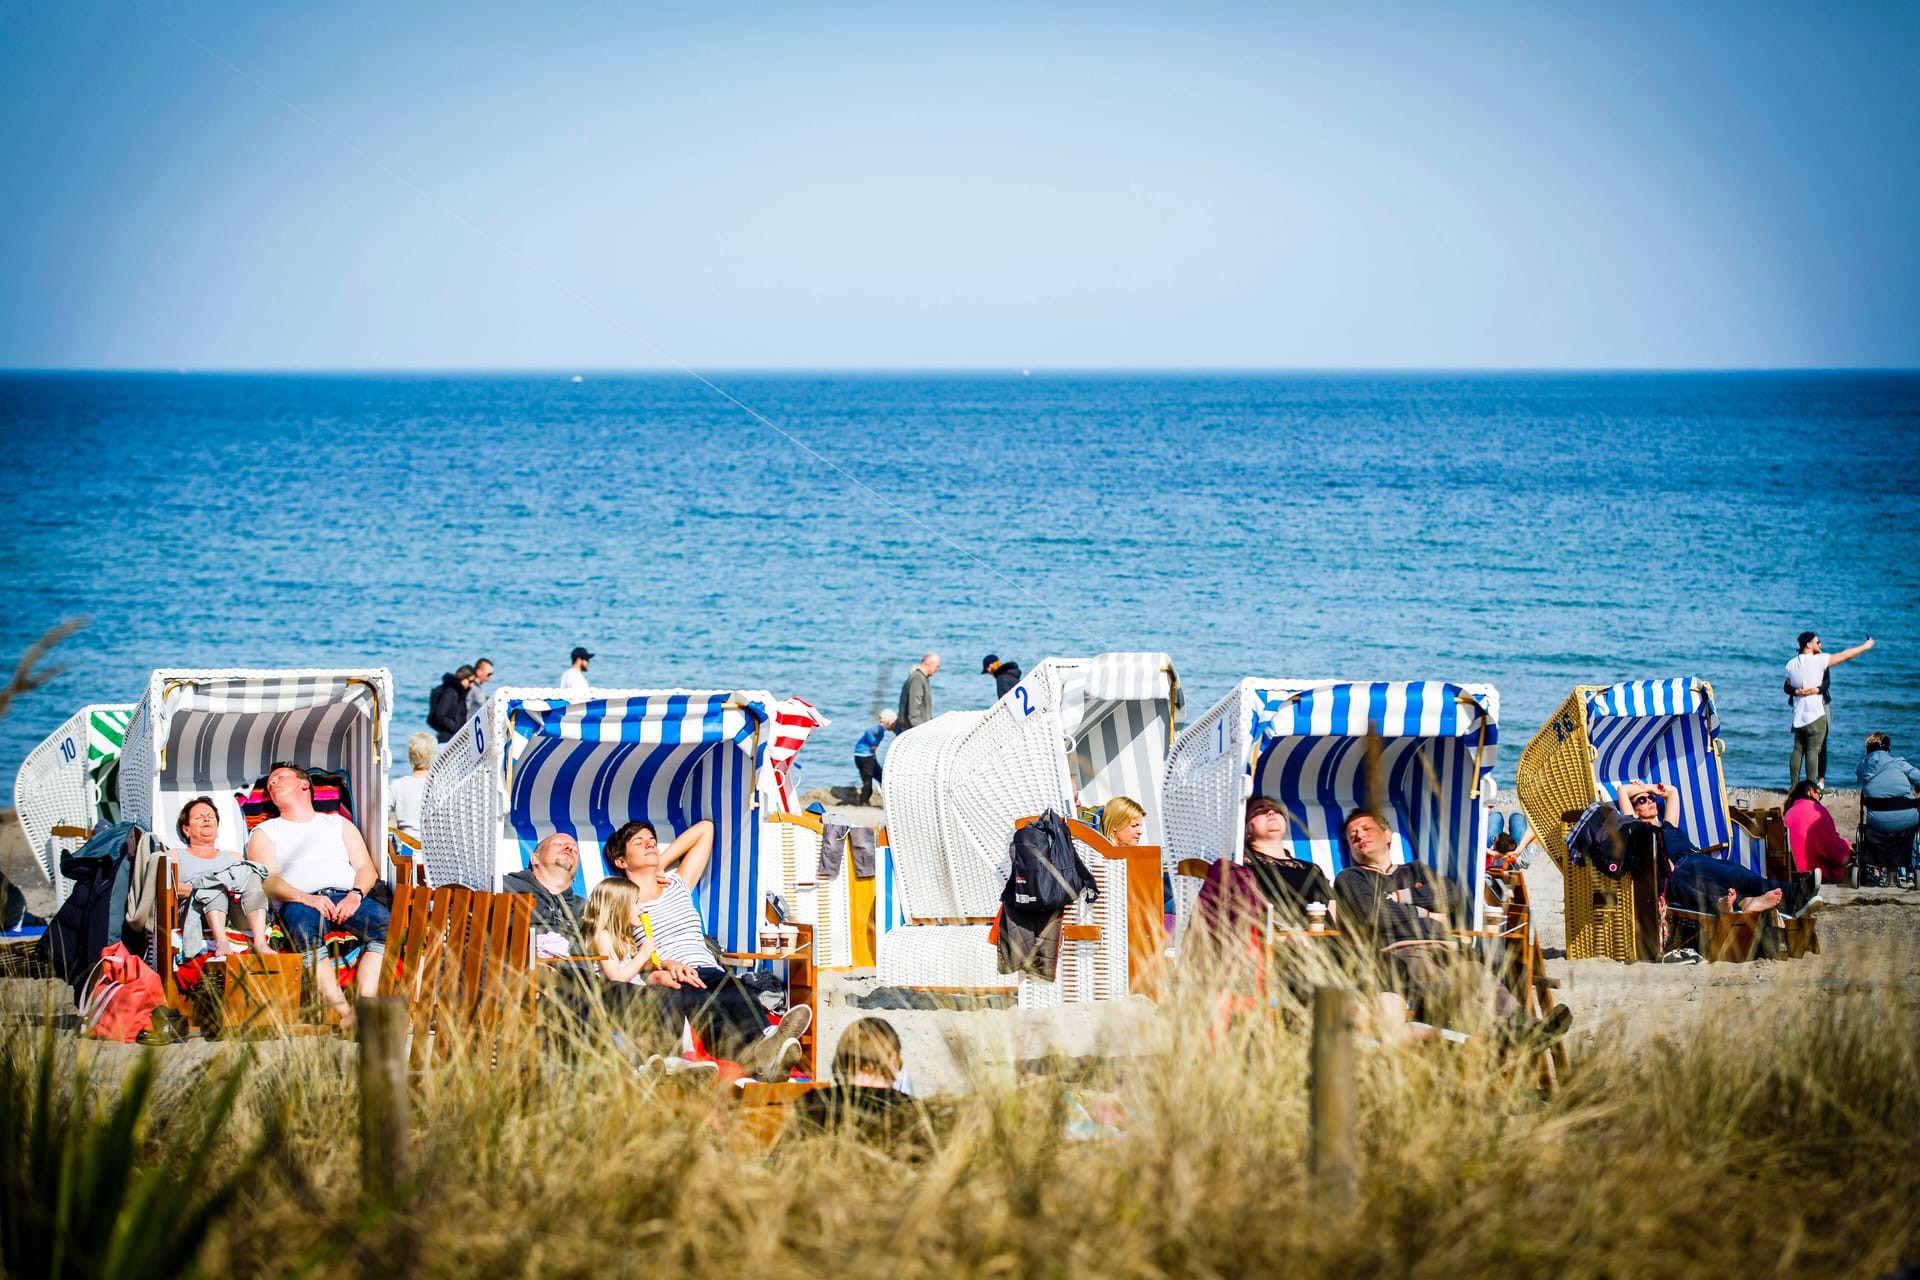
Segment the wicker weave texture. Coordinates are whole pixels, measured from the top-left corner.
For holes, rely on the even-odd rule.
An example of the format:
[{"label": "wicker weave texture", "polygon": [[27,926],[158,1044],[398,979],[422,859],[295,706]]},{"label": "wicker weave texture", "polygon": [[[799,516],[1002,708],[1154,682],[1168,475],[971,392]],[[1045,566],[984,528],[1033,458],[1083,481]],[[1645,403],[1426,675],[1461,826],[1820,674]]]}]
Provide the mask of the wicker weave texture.
[{"label": "wicker weave texture", "polygon": [[883,796],[900,900],[909,916],[921,918],[948,918],[962,916],[946,866],[947,849],[943,826],[943,763],[948,745],[981,722],[983,712],[949,712],[901,734],[887,756],[887,780]]},{"label": "wicker weave texture", "polygon": [[55,905],[65,900],[70,887],[59,872],[59,857],[84,843],[80,838],[56,838],[51,834],[54,826],[71,826],[90,831],[97,811],[96,798],[88,770],[86,731],[92,707],[82,708],[27,754],[16,775],[14,803],[17,818],[52,887]]},{"label": "wicker weave texture", "polygon": [[[1575,689],[1526,745],[1516,769],[1516,794],[1531,827],[1564,877],[1567,953],[1569,959],[1604,957],[1629,963],[1634,957],[1632,881],[1604,882],[1587,866],[1569,866],[1563,814],[1583,810],[1602,795],[1595,773],[1585,710],[1587,697],[1599,687],[1582,686]],[[1596,896],[1614,905],[1596,905]]]},{"label": "wicker weave texture", "polygon": [[491,752],[476,752],[473,738],[476,726],[471,718],[462,730],[440,748],[428,773],[422,801],[422,861],[433,886],[461,885],[491,893],[495,887],[502,837],[505,788],[488,765]]},{"label": "wicker weave texture", "polygon": [[979,988],[1016,985],[1006,976],[998,972],[995,947],[988,940],[989,925],[913,925],[894,928],[878,939],[877,972],[880,986]]},{"label": "wicker weave texture", "polygon": [[1173,941],[1176,948],[1197,896],[1199,881],[1173,873],[1181,861],[1195,858],[1209,862],[1236,857],[1240,844],[1243,806],[1251,784],[1248,734],[1250,681],[1245,681],[1179,735],[1168,761],[1163,792],[1164,824],[1163,869],[1172,875],[1175,920]]}]

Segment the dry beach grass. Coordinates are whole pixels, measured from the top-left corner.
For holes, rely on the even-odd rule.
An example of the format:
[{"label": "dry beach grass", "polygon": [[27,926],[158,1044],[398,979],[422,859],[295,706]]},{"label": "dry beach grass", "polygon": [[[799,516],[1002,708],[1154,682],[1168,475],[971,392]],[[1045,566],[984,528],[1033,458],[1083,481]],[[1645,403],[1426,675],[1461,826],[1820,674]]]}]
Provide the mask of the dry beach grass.
[{"label": "dry beach grass", "polygon": [[[911,1149],[881,1150],[848,1138],[814,1138],[765,1153],[709,1091],[644,1082],[611,1045],[583,1045],[526,1075],[455,1064],[414,1081],[415,1186],[399,1207],[368,1213],[358,1200],[353,1046],[301,1038],[265,1045],[225,1139],[236,1155],[270,1121],[281,1135],[199,1257],[204,1272],[229,1276],[670,1274],[780,1276],[1022,1275],[1685,1276],[1706,1274],[1884,1276],[1920,1257],[1920,1035],[1909,912],[1907,940],[1828,962],[1824,981],[1758,983],[1751,999],[1717,1003],[1654,1034],[1589,1034],[1571,1087],[1544,1101],[1482,1048],[1428,1045],[1359,1054],[1360,1208],[1345,1221],[1316,1209],[1307,1182],[1306,1037],[1283,1016],[1243,1019],[1225,1042],[1208,1042],[1213,1003],[1200,982],[1126,1023],[1108,1061],[1024,1074],[1005,1062],[971,1061],[963,1087],[932,1104],[932,1139]],[[144,1133],[147,1161],[178,1161],[215,1081],[241,1058],[239,1045],[168,1049]],[[85,1054],[108,1091],[138,1050],[77,1044],[58,1039],[54,1090],[70,1088],[72,1059]],[[15,989],[3,1051],[30,1063],[42,1042]]]}]

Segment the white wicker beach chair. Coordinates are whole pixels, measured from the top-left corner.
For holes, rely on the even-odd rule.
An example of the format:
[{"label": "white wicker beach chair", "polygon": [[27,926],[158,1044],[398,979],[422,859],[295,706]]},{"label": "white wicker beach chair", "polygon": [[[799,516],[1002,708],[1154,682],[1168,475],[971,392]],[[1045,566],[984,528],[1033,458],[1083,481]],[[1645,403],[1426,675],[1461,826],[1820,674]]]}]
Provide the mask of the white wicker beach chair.
[{"label": "white wicker beach chair", "polygon": [[422,807],[422,857],[431,883],[494,890],[501,875],[523,869],[537,841],[558,830],[575,836],[582,851],[576,888],[583,893],[607,873],[601,847],[618,827],[635,818],[655,822],[663,841],[701,819],[716,823],[713,865],[695,892],[704,922],[728,952],[755,951],[767,890],[782,892],[798,921],[816,928],[816,963],[828,967],[851,962],[845,888],[817,884],[819,830],[795,817],[789,765],[811,730],[824,722],[807,703],[755,691],[597,690],[575,695],[556,689],[503,688],[440,750],[427,776]]},{"label": "white wicker beach chair", "polygon": [[[1008,849],[1017,821],[1051,809],[1072,817],[1077,806],[1098,806],[1121,794],[1146,806],[1146,844],[1157,843],[1160,830],[1159,779],[1172,738],[1180,695],[1176,673],[1165,654],[1111,654],[1089,659],[1046,659],[988,711],[951,712],[901,735],[888,758],[885,798],[891,849],[877,906],[879,979],[883,984],[946,989],[1006,989],[1017,984],[999,973],[989,931],[1008,872]],[[1074,923],[1100,926],[1098,943],[1067,943],[1055,983],[1022,978],[1017,985],[1022,1006],[1122,997],[1128,992],[1127,888],[1125,864],[1095,856],[1086,860],[1103,883],[1099,902],[1078,907]]]},{"label": "white wicker beach chair", "polygon": [[1515,791],[1533,829],[1566,878],[1567,952],[1571,960],[1603,955],[1628,963],[1645,953],[1637,919],[1646,911],[1631,880],[1608,881],[1586,866],[1568,866],[1564,816],[1598,799],[1613,803],[1621,784],[1636,781],[1669,783],[1678,790],[1681,808],[1680,826],[1697,848],[1730,858],[1765,875],[1765,844],[1731,820],[1722,760],[1723,749],[1711,685],[1697,678],[1674,678],[1577,687],[1521,752]]},{"label": "white wicker beach chair", "polygon": [[223,669],[154,671],[127,728],[119,769],[121,817],[172,841],[174,821],[183,803],[197,794],[211,795],[221,815],[222,845],[239,848],[247,836],[236,794],[247,790],[276,760],[345,774],[351,788],[355,822],[377,859],[386,846],[386,785],[390,761],[391,675],[383,668],[361,669]]},{"label": "white wicker beach chair", "polygon": [[15,778],[14,803],[17,818],[51,886],[55,906],[64,901],[69,889],[59,870],[60,855],[77,848],[85,837],[53,835],[54,828],[89,830],[99,821],[118,821],[118,767],[126,731],[135,709],[132,704],[93,704],[80,709],[26,755]]},{"label": "white wicker beach chair", "polygon": [[[1348,864],[1340,829],[1345,817],[1364,803],[1382,812],[1392,825],[1398,857],[1426,862],[1447,879],[1459,925],[1477,921],[1484,880],[1483,848],[1497,739],[1498,697],[1492,686],[1425,682],[1364,683],[1246,679],[1181,735],[1168,762],[1163,793],[1165,812],[1164,864],[1170,872],[1184,859],[1240,861],[1245,801],[1253,795],[1270,796],[1287,808],[1295,856],[1315,861],[1331,878]],[[1385,796],[1366,796],[1366,738],[1378,733]],[[1189,915],[1197,882],[1176,875],[1176,943]]]}]

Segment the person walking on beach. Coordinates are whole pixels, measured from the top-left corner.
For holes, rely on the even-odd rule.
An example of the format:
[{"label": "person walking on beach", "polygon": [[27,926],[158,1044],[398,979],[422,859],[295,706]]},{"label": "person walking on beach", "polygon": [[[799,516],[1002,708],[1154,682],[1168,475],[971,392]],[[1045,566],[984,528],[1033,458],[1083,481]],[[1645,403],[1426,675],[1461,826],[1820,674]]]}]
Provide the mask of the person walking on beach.
[{"label": "person walking on beach", "polygon": [[871,804],[873,787],[882,780],[882,771],[878,752],[885,736],[897,723],[897,713],[883,709],[878,715],[877,722],[862,733],[856,742],[854,750],[855,763],[861,782],[858,803],[863,806]]},{"label": "person walking on beach", "polygon": [[442,684],[432,693],[427,723],[435,732],[440,743],[448,742],[463,726],[466,720],[467,694],[473,683],[474,667],[464,664],[453,672],[443,675]]},{"label": "person walking on beach", "polygon": [[485,687],[493,677],[494,666],[488,658],[482,656],[473,663],[474,676],[473,682],[467,693],[466,715],[469,720],[476,715],[485,707],[489,692]]},{"label": "person walking on beach", "polygon": [[941,660],[937,653],[929,652],[909,672],[901,692],[897,716],[897,732],[902,733],[933,718],[933,705],[929,680],[940,670]]},{"label": "person walking on beach", "polygon": [[566,693],[584,695],[589,691],[589,683],[587,673],[593,654],[584,647],[576,645],[571,652],[569,666],[559,678],[558,687]]},{"label": "person walking on beach", "polygon": [[1872,649],[1876,643],[1871,636],[1861,644],[1836,654],[1825,654],[1818,634],[1808,630],[1799,636],[1799,653],[1786,664],[1786,685],[1793,711],[1793,747],[1790,755],[1789,790],[1802,779],[1803,761],[1805,778],[1824,790],[1825,746],[1830,727],[1829,705],[1825,689],[1827,673],[1831,667],[1850,660]]},{"label": "person walking on beach", "polygon": [[996,698],[1005,697],[1021,680],[1023,673],[1018,664],[1011,661],[1002,662],[996,654],[989,654],[982,659],[982,673],[992,675],[996,682]]}]

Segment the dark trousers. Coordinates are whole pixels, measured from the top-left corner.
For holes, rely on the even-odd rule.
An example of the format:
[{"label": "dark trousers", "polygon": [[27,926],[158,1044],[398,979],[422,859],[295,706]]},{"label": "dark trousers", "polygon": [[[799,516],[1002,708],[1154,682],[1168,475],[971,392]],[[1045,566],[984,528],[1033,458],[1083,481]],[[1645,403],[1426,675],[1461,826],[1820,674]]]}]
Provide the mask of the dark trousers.
[{"label": "dark trousers", "polygon": [[861,805],[870,805],[873,787],[882,780],[882,769],[877,756],[855,756],[855,763],[862,783],[859,799]]},{"label": "dark trousers", "polygon": [[660,993],[662,1008],[668,1012],[676,1028],[681,1017],[692,1025],[709,1055],[736,1062],[763,1035],[771,1021],[755,996],[726,972],[717,968],[702,968],[697,971],[706,988],[651,988]]},{"label": "dark trousers", "polygon": [[1794,908],[1793,887],[1766,878],[1733,861],[1702,854],[1693,854],[1682,859],[1675,867],[1668,881],[1667,896],[1669,902],[1682,910],[1711,914],[1723,912],[1727,890],[1732,889],[1738,899],[1757,897],[1776,889],[1786,891],[1782,904],[1790,911]]}]

